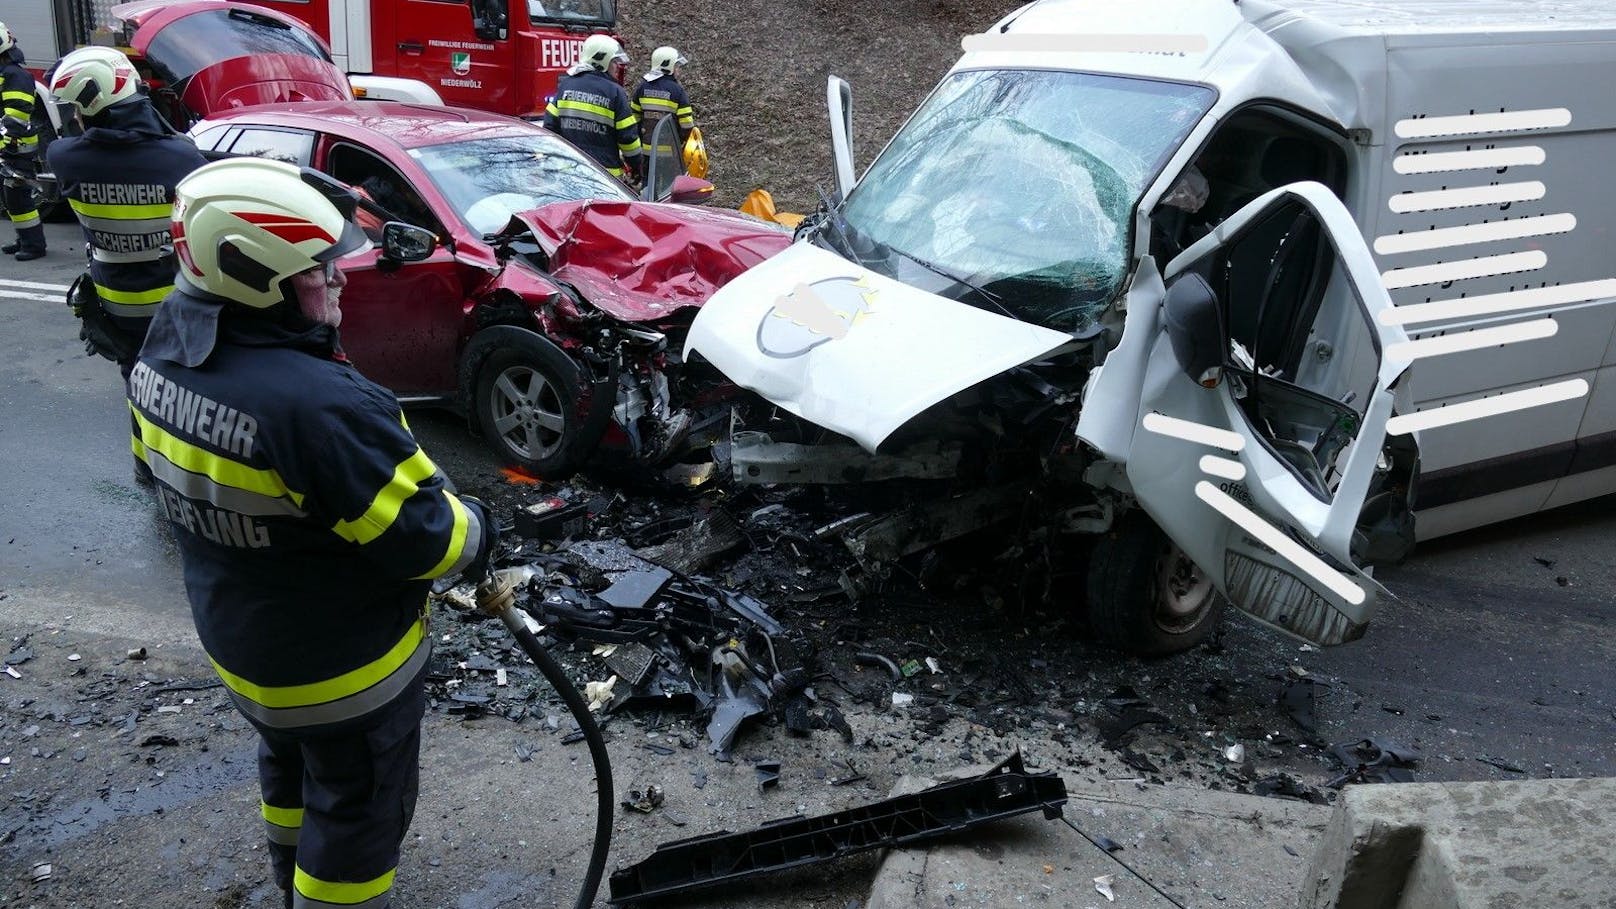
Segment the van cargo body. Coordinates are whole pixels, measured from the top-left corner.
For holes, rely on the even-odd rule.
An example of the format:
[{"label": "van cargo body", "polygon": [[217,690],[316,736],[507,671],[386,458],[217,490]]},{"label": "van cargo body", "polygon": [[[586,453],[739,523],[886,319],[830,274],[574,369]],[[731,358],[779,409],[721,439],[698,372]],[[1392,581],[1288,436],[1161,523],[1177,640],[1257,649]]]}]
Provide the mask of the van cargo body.
[{"label": "van cargo body", "polygon": [[1513,4],[1451,0],[1190,0],[1042,0],[963,40],[966,53],[864,173],[854,180],[846,86],[832,77],[829,96],[840,200],[816,213],[797,248],[757,267],[714,296],[692,327],[687,347],[785,411],[852,440],[877,457],[974,424],[976,447],[996,452],[1023,428],[1054,424],[1079,472],[1068,529],[1099,534],[1086,608],[1095,624],[1131,625],[1109,639],[1138,650],[1178,650],[1205,635],[1215,588],[1267,623],[1323,644],[1360,636],[1379,592],[1367,571],[1425,539],[1616,490],[1616,260],[1608,255],[1616,198],[1605,170],[1616,157],[1616,9],[1590,0]]}]

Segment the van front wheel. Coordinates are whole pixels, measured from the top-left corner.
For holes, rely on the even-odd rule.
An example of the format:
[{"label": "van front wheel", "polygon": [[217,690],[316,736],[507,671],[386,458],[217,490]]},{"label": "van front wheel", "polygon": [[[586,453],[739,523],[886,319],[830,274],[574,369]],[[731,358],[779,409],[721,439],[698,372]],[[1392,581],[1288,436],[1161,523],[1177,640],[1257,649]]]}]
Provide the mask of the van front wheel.
[{"label": "van front wheel", "polygon": [[1192,648],[1207,638],[1220,622],[1224,602],[1207,576],[1143,513],[1126,516],[1096,542],[1090,556],[1087,580],[1087,617],[1090,630],[1102,643],[1122,651],[1145,656],[1167,655]]}]

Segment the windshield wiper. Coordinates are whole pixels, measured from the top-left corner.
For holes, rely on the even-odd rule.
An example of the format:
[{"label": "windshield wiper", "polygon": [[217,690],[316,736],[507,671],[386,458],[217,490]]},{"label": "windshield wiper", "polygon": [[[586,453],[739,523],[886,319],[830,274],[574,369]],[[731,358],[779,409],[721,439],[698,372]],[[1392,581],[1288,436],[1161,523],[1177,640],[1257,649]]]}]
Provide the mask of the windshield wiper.
[{"label": "windshield wiper", "polygon": [[838,242],[842,252],[858,265],[864,266],[863,260],[854,248],[852,238],[846,221],[840,214],[840,206],[845,203],[845,198],[840,202],[833,205],[822,186],[816,186],[825,214],[815,232],[820,233],[826,221],[831,221],[836,229]]},{"label": "windshield wiper", "polygon": [[967,289],[996,308],[1002,314],[1010,318],[1020,321],[1020,318],[1005,305],[1000,297],[984,288],[937,265],[907,252],[888,246],[889,250],[918,265]]}]

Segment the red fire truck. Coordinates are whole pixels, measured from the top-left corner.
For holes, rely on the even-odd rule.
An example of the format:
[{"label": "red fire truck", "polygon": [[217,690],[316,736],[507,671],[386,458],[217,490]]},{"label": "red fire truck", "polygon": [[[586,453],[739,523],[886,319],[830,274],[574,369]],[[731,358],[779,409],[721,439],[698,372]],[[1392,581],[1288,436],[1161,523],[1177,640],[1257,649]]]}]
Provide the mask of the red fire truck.
[{"label": "red fire truck", "polygon": [[[517,116],[540,117],[560,75],[576,61],[583,40],[595,32],[612,32],[616,22],[616,0],[252,0],[302,20],[329,43],[334,62],[351,76],[356,93],[368,98],[449,104]],[[111,12],[115,0],[6,0],[4,18],[27,54],[27,66],[42,72],[72,48],[89,43],[116,43],[122,26]]]}]

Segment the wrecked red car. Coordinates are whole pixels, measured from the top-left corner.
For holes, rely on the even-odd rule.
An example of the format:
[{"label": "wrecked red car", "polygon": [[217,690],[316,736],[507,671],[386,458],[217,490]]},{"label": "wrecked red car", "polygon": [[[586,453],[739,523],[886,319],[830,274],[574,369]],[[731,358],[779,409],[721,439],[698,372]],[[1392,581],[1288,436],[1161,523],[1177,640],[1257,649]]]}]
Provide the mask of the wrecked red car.
[{"label": "wrecked red car", "polygon": [[603,447],[643,463],[660,463],[680,454],[703,424],[698,414],[722,380],[688,375],[679,356],[693,314],[719,286],[791,243],[788,231],[742,215],[672,203],[706,200],[711,185],[685,176],[673,180],[667,202],[638,201],[628,188],[559,136],[525,121],[482,112],[378,102],[266,105],[203,121],[191,132],[206,154],[259,155],[310,166],[354,187],[387,214],[366,225],[378,246],[345,262],[343,343],[356,366],[410,403],[461,407],[502,457],[548,479],[566,476]]},{"label": "wrecked red car", "polygon": [[109,24],[95,31],[94,42],[125,48],[149,85],[151,97],[161,113],[181,131],[197,121],[229,110],[266,103],[349,100],[353,93],[346,75],[333,61],[328,44],[299,20],[273,9],[225,0],[141,0],[112,7]]}]

